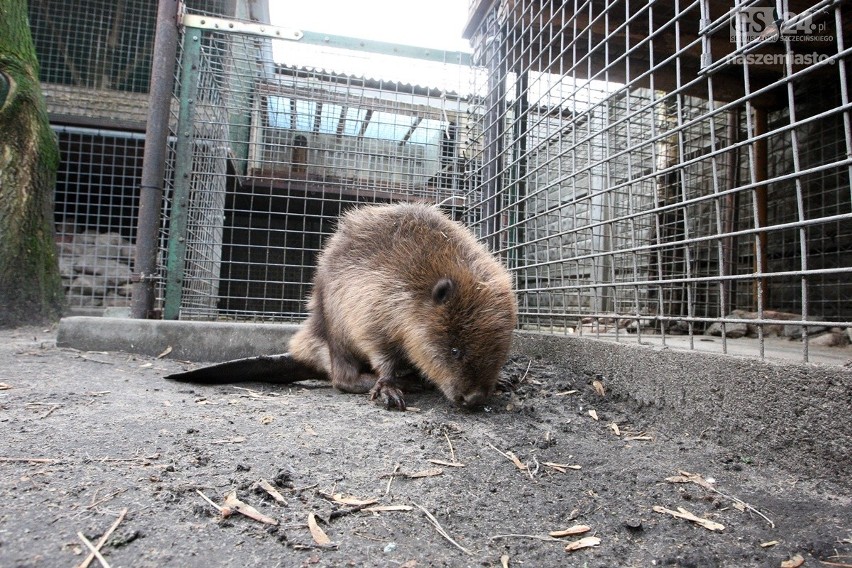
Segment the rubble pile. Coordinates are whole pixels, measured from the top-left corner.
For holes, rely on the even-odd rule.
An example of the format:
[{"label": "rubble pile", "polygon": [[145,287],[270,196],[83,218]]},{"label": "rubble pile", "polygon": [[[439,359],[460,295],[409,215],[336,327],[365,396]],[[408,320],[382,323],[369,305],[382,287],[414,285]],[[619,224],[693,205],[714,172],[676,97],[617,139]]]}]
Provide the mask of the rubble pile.
[{"label": "rubble pile", "polygon": [[130,305],[132,264],[135,248],[131,242],[115,232],[98,233],[93,230],[80,233],[60,233],[57,238],[60,271],[69,308],[125,307]]}]

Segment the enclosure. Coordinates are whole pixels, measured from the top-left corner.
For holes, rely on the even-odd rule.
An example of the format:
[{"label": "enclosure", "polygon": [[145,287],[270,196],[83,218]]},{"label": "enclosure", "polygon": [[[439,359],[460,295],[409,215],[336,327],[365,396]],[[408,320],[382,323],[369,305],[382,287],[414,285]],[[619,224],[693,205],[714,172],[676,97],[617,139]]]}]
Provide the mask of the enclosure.
[{"label": "enclosure", "polygon": [[[111,565],[474,566],[848,566],[851,558],[852,372],[849,365],[852,132],[847,78],[849,3],[670,1],[637,2],[471,1],[466,31],[473,53],[457,53],[271,26],[264,1],[191,2],[174,17],[159,18],[153,1],[30,0],[30,17],[42,66],[41,78],[63,157],[57,185],[57,236],[72,314],[57,327],[0,330],[0,414],[6,445],[0,456],[0,566],[87,565],[88,541]],[[433,202],[477,233],[510,269],[520,305],[520,326],[501,376],[504,387],[475,412],[453,406],[437,391],[407,393],[408,412],[394,412],[316,380],[292,385],[187,385],[162,378],[209,362],[280,352],[303,317],[315,256],[343,210],[368,202]],[[173,54],[152,47],[161,24],[177,37]],[[266,516],[260,521],[233,512],[230,494]],[[141,267],[140,249],[154,251],[154,271]],[[168,115],[160,131],[149,118],[159,110]],[[144,317],[127,318],[130,305],[144,307]],[[162,66],[176,86],[162,89]],[[164,159],[146,158],[159,143]],[[588,548],[566,548],[585,536]],[[778,362],[792,349],[798,362]]]},{"label": "enclosure", "polygon": [[[851,158],[846,39],[851,21],[842,2],[696,2],[644,3],[472,2],[466,32],[474,53],[446,52],[272,26],[245,7],[230,11],[255,20],[221,19],[225,6],[189,4],[179,21],[180,44],[175,63],[177,83],[170,105],[170,131],[152,134],[169,142],[152,315],[190,320],[300,321],[316,253],[342,211],[358,203],[418,200],[439,204],[473,229],[509,267],[519,296],[522,329],[636,341],[701,347],[695,339],[714,334],[725,352],[732,338],[757,337],[755,355],[765,356],[765,340],[777,336],[801,340],[800,356],[807,361],[811,344],[849,344],[852,234]],[[58,127],[64,155],[56,211],[64,260],[73,265],[67,288],[76,307],[128,306],[137,268],[132,265],[144,141],[140,99],[147,100],[152,38],[128,31],[132,20],[153,28],[154,6],[129,3],[120,12],[104,6],[104,26],[91,28],[94,43],[105,47],[89,68],[74,67],[73,43],[51,43],[51,33],[71,16],[50,2],[34,2],[31,10],[53,119],[77,117]],[[104,120],[128,130],[102,130]]]}]

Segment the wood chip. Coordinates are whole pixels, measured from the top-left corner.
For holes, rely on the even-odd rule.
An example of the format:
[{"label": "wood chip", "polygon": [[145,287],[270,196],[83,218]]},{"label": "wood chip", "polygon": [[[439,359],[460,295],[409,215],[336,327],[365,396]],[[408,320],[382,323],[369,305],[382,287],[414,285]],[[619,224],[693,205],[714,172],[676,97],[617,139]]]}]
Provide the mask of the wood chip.
[{"label": "wood chip", "polygon": [[437,465],[441,465],[449,467],[466,467],[466,464],[457,462],[452,462],[444,460],[438,459],[428,459],[429,462]]},{"label": "wood chip", "polygon": [[725,526],[710,520],[699,517],[681,507],[676,511],[671,510],[660,506],[654,506],[653,509],[656,512],[670,515],[677,518],[681,518],[695,523],[710,531],[720,531],[724,530]]},{"label": "wood chip", "polygon": [[251,506],[239,500],[236,496],[236,491],[231,491],[226,496],[224,502],[224,506],[229,508],[245,516],[266,524],[278,525],[278,521],[275,519],[261,513]]},{"label": "wood chip", "polygon": [[769,541],[761,543],[759,547],[766,548],[767,548],[778,545],[781,541],[774,540],[773,541]]},{"label": "wood chip", "polygon": [[376,499],[359,499],[349,495],[345,495],[341,493],[337,493],[332,495],[332,499],[335,503],[352,506],[361,507],[374,504],[379,501]]},{"label": "wood chip", "polygon": [[579,391],[577,390],[568,390],[570,391],[565,391],[557,393],[556,393],[552,396],[565,396],[575,394]]},{"label": "wood chip", "polygon": [[574,464],[565,464],[549,462],[542,462],[542,465],[553,469],[562,473],[566,473],[568,469],[575,470],[580,470],[582,466]]},{"label": "wood chip", "polygon": [[507,456],[514,464],[519,470],[527,470],[528,466],[522,462],[520,460],[513,452],[510,451],[506,453]]},{"label": "wood chip", "polygon": [[438,476],[443,474],[443,469],[439,468],[429,468],[431,469],[424,470],[417,472],[405,474],[406,477],[410,479]]},{"label": "wood chip", "polygon": [[10,385],[6,383],[0,382],[0,390],[8,390],[12,388],[11,385]]},{"label": "wood chip", "polygon": [[594,409],[590,409],[588,412],[589,416],[590,416],[596,421],[600,420],[595,410]]},{"label": "wood chip", "polygon": [[231,444],[242,443],[246,441],[246,438],[242,436],[237,436],[232,438],[226,439],[215,440],[210,442],[212,444]]},{"label": "wood chip", "polygon": [[509,559],[510,559],[509,555],[505,555],[500,556],[501,568],[509,568]]},{"label": "wood chip", "polygon": [[604,397],[606,393],[605,388],[602,382],[598,380],[594,380],[592,384],[595,391],[600,397]]},{"label": "wood chip", "polygon": [[165,350],[155,357],[158,359],[160,359],[170,354],[173,350],[172,346],[168,346]]},{"label": "wood chip", "polygon": [[320,546],[325,547],[331,546],[332,542],[323,530],[318,525],[314,513],[309,513],[308,518],[308,524],[309,530],[315,543]]},{"label": "wood chip", "polygon": [[679,471],[679,475],[665,478],[666,481],[672,483],[694,483],[706,489],[713,489],[713,486],[700,475],[684,471]]},{"label": "wood chip", "polygon": [[797,554],[790,559],[781,562],[781,568],[797,568],[803,565],[805,561],[803,557],[799,554]]},{"label": "wood chip", "polygon": [[584,525],[575,525],[566,529],[554,531],[549,532],[549,535],[556,538],[581,534],[585,533],[591,530],[591,527]]},{"label": "wood chip", "polygon": [[615,423],[611,423],[610,426],[616,436],[620,436],[621,434],[620,430],[617,424]]},{"label": "wood chip", "polygon": [[391,512],[406,511],[410,511],[414,509],[414,507],[407,505],[380,505],[378,506],[373,506],[364,508],[363,510],[369,512]]},{"label": "wood chip", "polygon": [[274,500],[280,503],[286,503],[286,500],[281,493],[274,488],[268,481],[264,480],[259,480],[257,485],[267,492]]},{"label": "wood chip", "polygon": [[572,542],[568,544],[565,548],[566,551],[571,552],[600,545],[601,539],[597,537],[590,536]]}]

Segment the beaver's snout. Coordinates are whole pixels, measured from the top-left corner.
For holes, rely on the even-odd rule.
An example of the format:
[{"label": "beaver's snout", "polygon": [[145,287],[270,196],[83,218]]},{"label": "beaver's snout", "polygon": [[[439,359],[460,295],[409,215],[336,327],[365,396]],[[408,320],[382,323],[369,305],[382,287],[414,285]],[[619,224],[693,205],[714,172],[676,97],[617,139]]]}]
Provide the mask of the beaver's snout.
[{"label": "beaver's snout", "polygon": [[455,403],[460,406],[466,408],[470,408],[483,405],[490,395],[490,391],[485,391],[479,390],[468,393],[456,395]]}]

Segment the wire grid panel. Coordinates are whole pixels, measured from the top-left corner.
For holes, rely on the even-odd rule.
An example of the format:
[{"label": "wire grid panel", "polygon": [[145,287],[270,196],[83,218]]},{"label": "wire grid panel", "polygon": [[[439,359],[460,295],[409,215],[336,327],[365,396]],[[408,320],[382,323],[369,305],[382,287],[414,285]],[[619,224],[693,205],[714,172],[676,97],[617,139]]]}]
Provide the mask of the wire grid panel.
[{"label": "wire grid panel", "polygon": [[485,93],[471,108],[476,118],[467,147],[472,191],[467,201],[482,214],[477,229],[507,260],[515,274],[524,328],[626,336],[719,333],[725,339],[745,333],[761,337],[780,333],[809,335],[833,326],[849,327],[852,316],[852,200],[850,196],[850,109],[847,72],[851,19],[840,2],[784,3],[784,18],[749,2],[561,2],[542,0],[505,0],[483,10],[484,2],[472,2],[468,32],[475,48],[474,63],[487,69],[475,91]]},{"label": "wire grid panel", "polygon": [[137,188],[141,173],[144,138],[141,134],[66,126],[54,126],[62,158],[57,174],[57,186],[54,205],[60,270],[69,307],[77,311],[129,306],[138,203]]},{"label": "wire grid panel", "polygon": [[[113,129],[124,128],[143,131],[145,123],[157,9],[157,1],[116,2],[109,0],[32,0],[29,4],[29,22],[40,65],[40,79],[52,122],[107,126]],[[224,8],[222,0],[200,2],[192,1],[189,5],[202,4],[205,9],[221,13]]]},{"label": "wire grid panel", "polygon": [[[436,61],[435,53],[421,59],[393,55],[405,46],[374,45],[369,53],[358,49],[362,42],[335,41],[343,48],[278,40],[252,32],[251,24],[240,22],[239,33],[189,27],[184,30],[182,71],[178,87],[175,172],[167,192],[169,250],[162,250],[167,283],[163,300],[166,316],[187,319],[231,318],[261,320],[289,320],[302,318],[317,253],[342,211],[358,203],[415,200],[440,203],[461,212],[465,193],[462,156],[458,146],[468,124],[469,66],[458,64],[458,58]],[[198,37],[199,64],[186,66],[187,46],[192,37]],[[185,195],[186,213],[174,206]],[[182,238],[185,250],[175,245]],[[181,145],[188,132],[191,141]]]}]

